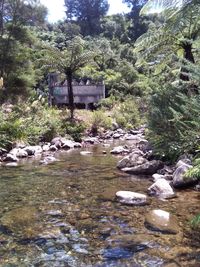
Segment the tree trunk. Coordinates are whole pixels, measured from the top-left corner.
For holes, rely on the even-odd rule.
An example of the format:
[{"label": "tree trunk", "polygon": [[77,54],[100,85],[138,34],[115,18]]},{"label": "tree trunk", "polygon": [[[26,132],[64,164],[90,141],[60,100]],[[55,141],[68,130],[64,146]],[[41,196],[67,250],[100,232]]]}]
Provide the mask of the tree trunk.
[{"label": "tree trunk", "polygon": [[73,92],[72,79],[72,73],[71,69],[68,69],[66,72],[67,81],[68,87],[68,95],[69,103],[70,115],[70,119],[73,120],[74,116],[74,96]]},{"label": "tree trunk", "polygon": [[[187,44],[183,44],[184,54],[184,59],[185,59],[190,62],[192,63],[196,63],[195,62],[192,50],[192,44],[186,43]],[[181,69],[180,79],[184,81],[189,81],[188,70],[183,66]]]}]

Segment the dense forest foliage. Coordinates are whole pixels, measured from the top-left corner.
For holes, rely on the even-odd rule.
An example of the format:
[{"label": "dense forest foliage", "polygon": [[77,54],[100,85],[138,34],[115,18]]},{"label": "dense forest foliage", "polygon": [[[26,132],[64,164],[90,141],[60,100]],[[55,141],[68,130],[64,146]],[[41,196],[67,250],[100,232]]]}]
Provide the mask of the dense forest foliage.
[{"label": "dense forest foliage", "polygon": [[[59,110],[53,110],[47,106],[47,100],[43,97],[37,97],[36,91],[40,91],[44,97],[48,90],[48,73],[56,71],[61,73],[63,78],[67,79],[69,86],[72,79],[81,80],[81,79],[104,80],[108,97],[99,104],[100,111],[94,112],[93,123],[100,120],[99,124],[109,128],[109,124],[102,112],[114,110],[113,117],[120,127],[133,127],[145,122],[148,126],[148,135],[154,148],[160,156],[173,161],[182,154],[189,153],[198,157],[200,143],[199,139],[200,121],[199,117],[200,101],[199,92],[200,80],[199,76],[200,68],[200,38],[200,5],[198,1],[181,1],[182,5],[177,5],[177,1],[164,1],[159,13],[152,12],[152,7],[158,7],[158,1],[134,0],[123,0],[130,8],[130,12],[126,14],[107,15],[109,7],[107,0],[65,0],[66,12],[66,20],[52,24],[47,21],[47,9],[36,0],[25,1],[21,0],[1,0],[0,5],[0,70],[1,80],[0,99],[2,106],[0,112],[0,130],[1,142],[7,146],[12,140],[25,138],[30,142],[36,142],[45,136],[49,138],[55,133],[65,134],[83,129],[80,125],[75,130],[66,120],[66,114],[61,116]],[[70,114],[72,120],[74,116],[73,89],[71,87]],[[14,109],[9,113],[5,112],[8,104],[14,104]]]}]

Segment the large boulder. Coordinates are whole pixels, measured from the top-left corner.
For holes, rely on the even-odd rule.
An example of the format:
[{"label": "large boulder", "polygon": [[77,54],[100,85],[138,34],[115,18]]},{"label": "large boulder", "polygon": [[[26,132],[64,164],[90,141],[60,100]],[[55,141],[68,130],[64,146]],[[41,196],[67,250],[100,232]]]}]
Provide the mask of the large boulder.
[{"label": "large boulder", "polygon": [[177,234],[179,231],[179,226],[175,216],[171,214],[168,212],[161,210],[153,210],[149,212],[148,212],[145,217],[145,225],[148,229],[166,234]]},{"label": "large boulder", "polygon": [[150,161],[146,161],[145,163],[132,167],[127,167],[122,169],[122,171],[127,172],[125,173],[140,175],[138,174],[145,175],[151,175],[155,173],[160,169],[162,168],[164,164],[163,163],[162,161],[154,160]]},{"label": "large boulder", "polygon": [[189,186],[197,182],[197,179],[192,179],[186,178],[184,177],[187,171],[191,168],[192,168],[192,166],[187,164],[183,162],[181,163],[183,164],[179,164],[177,169],[175,171],[173,175],[173,182],[172,182],[174,187],[176,188],[185,187]]},{"label": "large boulder", "polygon": [[144,155],[145,154],[141,151],[137,149],[135,149],[131,154],[125,157],[118,162],[117,167],[120,169],[128,167],[133,167],[139,165],[140,165],[147,162],[147,160],[143,157]]},{"label": "large boulder", "polygon": [[172,188],[169,183],[169,182],[164,179],[158,179],[153,185],[148,188],[148,193],[151,195],[156,196],[160,198],[166,199],[175,197],[175,194]]},{"label": "large boulder", "polygon": [[133,192],[129,191],[119,191],[116,193],[116,197],[119,202],[124,204],[133,205],[143,205],[148,204],[147,201],[147,196],[143,194]]}]

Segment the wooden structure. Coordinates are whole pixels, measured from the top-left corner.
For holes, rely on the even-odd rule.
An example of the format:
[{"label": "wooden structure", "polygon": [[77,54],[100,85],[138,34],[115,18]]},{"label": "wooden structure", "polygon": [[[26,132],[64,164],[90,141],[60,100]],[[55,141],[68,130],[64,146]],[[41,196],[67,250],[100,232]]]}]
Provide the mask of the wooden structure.
[{"label": "wooden structure", "polygon": [[[103,82],[93,84],[89,82],[85,83],[81,82],[78,84],[77,82],[73,82],[73,86],[74,100],[75,105],[82,104],[84,104],[84,107],[87,109],[92,105],[99,102],[101,99],[105,98],[105,86]],[[49,77],[49,104],[52,105],[66,105],[69,103],[68,96],[68,88],[65,82],[62,86],[58,81],[58,77],[57,74],[50,74]]]}]

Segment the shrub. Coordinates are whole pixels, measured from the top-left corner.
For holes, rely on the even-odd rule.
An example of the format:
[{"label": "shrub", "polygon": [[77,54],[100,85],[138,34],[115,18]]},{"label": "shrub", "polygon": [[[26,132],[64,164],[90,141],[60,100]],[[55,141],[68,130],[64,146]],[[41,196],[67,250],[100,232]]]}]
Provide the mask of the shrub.
[{"label": "shrub", "polygon": [[[194,229],[192,230],[197,230],[198,232],[199,233],[200,229],[200,214],[197,215],[193,218],[191,222],[191,227]],[[199,234],[198,234],[197,235],[199,238]]]},{"label": "shrub", "polygon": [[176,86],[169,84],[167,84],[161,88],[151,97],[149,105],[149,110],[150,110],[148,118],[149,132],[149,138],[155,149],[158,153],[163,154],[169,159],[173,161],[177,159],[179,155],[186,153],[193,153],[199,147],[200,117],[199,119],[200,99],[200,95],[186,95],[184,86]]},{"label": "shrub", "polygon": [[137,104],[135,100],[131,98],[129,98],[124,102],[119,104],[117,108],[114,111],[113,116],[118,125],[123,128],[132,128],[138,126],[140,123],[141,122],[138,108]]},{"label": "shrub", "polygon": [[52,138],[59,134],[64,134],[62,127],[62,121],[61,112],[54,108],[49,108],[48,106],[42,105],[40,101],[35,101],[31,103],[21,103],[15,106],[14,106],[13,110],[8,113],[3,112],[3,110],[0,111],[0,145],[6,148],[11,148],[13,142],[22,140],[31,144],[35,144],[41,141],[51,141]]},{"label": "shrub", "polygon": [[93,135],[96,135],[98,132],[100,128],[108,129],[112,127],[112,119],[109,117],[108,116],[105,112],[101,110],[97,110],[92,113],[91,126],[91,131]]},{"label": "shrub", "polygon": [[74,141],[79,142],[81,141],[83,134],[86,128],[85,124],[83,122],[79,121],[65,121],[63,124],[63,128],[65,133],[71,136],[74,140]]}]

